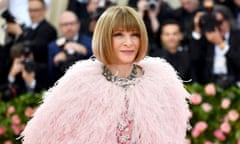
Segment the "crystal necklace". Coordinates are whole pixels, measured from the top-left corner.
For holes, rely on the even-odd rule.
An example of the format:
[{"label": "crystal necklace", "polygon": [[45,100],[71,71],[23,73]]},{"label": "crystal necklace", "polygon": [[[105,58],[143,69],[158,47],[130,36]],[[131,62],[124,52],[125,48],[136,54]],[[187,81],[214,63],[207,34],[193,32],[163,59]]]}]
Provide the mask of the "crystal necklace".
[{"label": "crystal necklace", "polygon": [[118,74],[114,75],[112,74],[109,69],[105,66],[103,68],[103,73],[102,73],[103,75],[106,79],[107,80],[116,84],[117,85],[126,89],[131,85],[135,85],[134,82],[135,84],[135,80],[137,77],[137,65],[135,64],[133,64],[133,67],[131,72],[129,76],[125,78],[121,78],[116,75]]},{"label": "crystal necklace", "polygon": [[135,144],[135,142],[132,142],[132,133],[134,120],[133,119],[134,112],[129,112],[129,95],[127,95],[127,91],[130,86],[133,86],[138,82],[136,78],[137,78],[137,65],[133,63],[133,67],[131,72],[129,76],[125,78],[120,78],[116,76],[118,75],[113,75],[110,71],[105,65],[103,68],[103,74],[107,81],[109,81],[123,88],[125,92],[124,98],[125,104],[125,108],[122,113],[121,115],[121,119],[119,122],[118,121],[116,134],[117,138],[117,143],[120,144],[130,144],[130,141],[132,143],[131,144]]}]

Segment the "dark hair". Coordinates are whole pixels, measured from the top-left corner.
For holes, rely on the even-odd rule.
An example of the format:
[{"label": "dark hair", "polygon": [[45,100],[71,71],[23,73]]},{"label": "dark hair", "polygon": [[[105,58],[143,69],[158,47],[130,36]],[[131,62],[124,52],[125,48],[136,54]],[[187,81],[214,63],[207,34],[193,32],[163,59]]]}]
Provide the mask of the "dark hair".
[{"label": "dark hair", "polygon": [[162,32],[163,28],[167,25],[175,25],[179,27],[180,32],[182,32],[182,28],[178,21],[174,19],[168,19],[166,20],[161,24],[159,33],[162,34]]},{"label": "dark hair", "polygon": [[23,54],[24,50],[23,47],[24,49],[24,43],[23,42],[20,42],[16,43],[12,46],[10,50],[10,54],[11,58],[14,58],[19,57]]},{"label": "dark hair", "polygon": [[227,7],[223,5],[215,5],[213,11],[214,14],[219,13],[221,13],[224,19],[228,21],[229,22],[232,29],[237,29],[237,27],[238,27],[236,22],[232,14],[230,9]]}]

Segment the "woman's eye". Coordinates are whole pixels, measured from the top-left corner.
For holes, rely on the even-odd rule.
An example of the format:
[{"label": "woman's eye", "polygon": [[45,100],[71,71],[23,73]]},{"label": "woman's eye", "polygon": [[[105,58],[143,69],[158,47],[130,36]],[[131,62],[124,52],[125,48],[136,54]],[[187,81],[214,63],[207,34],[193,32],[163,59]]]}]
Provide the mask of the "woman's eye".
[{"label": "woman's eye", "polygon": [[132,36],[139,37],[140,37],[140,34],[138,33],[133,33]]},{"label": "woman's eye", "polygon": [[114,33],[113,36],[122,36],[124,34],[120,33]]}]

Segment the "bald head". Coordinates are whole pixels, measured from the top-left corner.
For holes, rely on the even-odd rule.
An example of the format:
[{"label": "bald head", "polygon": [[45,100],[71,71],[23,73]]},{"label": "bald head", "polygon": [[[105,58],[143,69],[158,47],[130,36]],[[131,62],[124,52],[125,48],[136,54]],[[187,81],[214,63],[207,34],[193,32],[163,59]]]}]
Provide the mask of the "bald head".
[{"label": "bald head", "polygon": [[66,37],[66,38],[70,40],[71,39],[79,32],[80,28],[80,24],[78,18],[75,13],[74,13],[70,11],[64,11],[60,17],[59,22],[59,26],[61,34]]},{"label": "bald head", "polygon": [[200,5],[199,0],[180,0],[182,6],[187,12],[191,13],[198,9]]},{"label": "bald head", "polygon": [[65,22],[68,21],[78,21],[78,19],[75,13],[71,11],[64,11],[60,17],[60,24]]}]

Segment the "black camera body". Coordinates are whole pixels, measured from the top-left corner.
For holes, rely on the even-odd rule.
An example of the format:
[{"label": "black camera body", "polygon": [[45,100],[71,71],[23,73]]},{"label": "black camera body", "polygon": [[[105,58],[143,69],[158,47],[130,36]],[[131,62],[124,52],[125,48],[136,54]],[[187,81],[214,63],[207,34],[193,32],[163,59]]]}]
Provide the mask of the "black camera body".
[{"label": "black camera body", "polygon": [[23,41],[25,42],[20,42],[13,45],[10,52],[11,53],[11,57],[14,58],[20,57],[22,56],[24,57],[24,61],[23,59],[22,63],[24,65],[24,69],[28,72],[34,72],[35,70],[35,63],[32,57],[31,58],[32,51],[32,47],[35,45],[30,41]]},{"label": "black camera body", "polygon": [[216,16],[211,13],[206,13],[202,15],[199,20],[199,26],[201,30],[201,33],[204,34],[207,32],[211,32],[215,31],[215,28],[219,26],[218,22],[215,17]]},{"label": "black camera body", "polygon": [[24,68],[27,72],[31,73],[29,72],[34,72],[35,70],[35,63],[33,59],[31,57],[33,44],[29,41],[25,41],[24,44],[23,51],[22,55],[24,56],[24,60],[22,62],[23,66],[24,64]]},{"label": "black camera body", "polygon": [[211,32],[215,31],[215,28],[218,28],[221,23],[222,22],[217,21],[216,17],[213,11],[214,7],[214,1],[212,0],[206,0],[208,1],[204,1],[203,4],[204,10],[204,14],[200,17],[199,22],[199,26],[202,32],[200,33],[205,34],[207,32]]},{"label": "black camera body", "polygon": [[3,18],[7,21],[5,22],[12,23],[16,23],[15,18],[10,12],[11,11],[6,10],[1,14],[2,18]]}]

